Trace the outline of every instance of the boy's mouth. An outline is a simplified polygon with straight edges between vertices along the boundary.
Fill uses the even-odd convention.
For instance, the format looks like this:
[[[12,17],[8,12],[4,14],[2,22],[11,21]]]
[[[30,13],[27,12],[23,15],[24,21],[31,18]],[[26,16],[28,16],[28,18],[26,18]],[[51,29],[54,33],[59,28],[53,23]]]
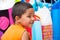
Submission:
[[[33,21],[31,22],[29,23],[32,24],[35,22]]]

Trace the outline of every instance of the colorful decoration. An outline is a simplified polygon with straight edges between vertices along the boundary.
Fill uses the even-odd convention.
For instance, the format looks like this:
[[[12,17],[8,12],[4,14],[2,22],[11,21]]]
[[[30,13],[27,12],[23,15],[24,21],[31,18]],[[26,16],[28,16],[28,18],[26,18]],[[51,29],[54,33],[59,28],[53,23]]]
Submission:
[[[4,32],[0,31],[0,40],[1,40],[1,36],[4,34],[2,33]]]
[[[9,21],[7,17],[2,16],[1,18],[0,16],[0,27],[3,31],[4,30],[8,27],[9,23]]]
[[[52,24],[51,15],[49,9],[47,8],[47,4],[45,4],[41,2],[39,2],[38,5],[38,9],[39,10],[35,11],[35,14],[39,16],[40,18],[40,20],[42,28],[42,40],[52,40]]]
[[[22,0],[15,0],[15,3],[20,1]]]
[[[43,35],[43,40],[53,40],[52,37],[52,25],[45,25],[47,26],[42,26],[42,35],[43,33],[42,37]]]
[[[12,8],[8,9],[9,14],[10,24],[10,25],[14,23],[13,21],[12,14]]]
[[[29,2],[31,0],[26,0],[26,2]]]

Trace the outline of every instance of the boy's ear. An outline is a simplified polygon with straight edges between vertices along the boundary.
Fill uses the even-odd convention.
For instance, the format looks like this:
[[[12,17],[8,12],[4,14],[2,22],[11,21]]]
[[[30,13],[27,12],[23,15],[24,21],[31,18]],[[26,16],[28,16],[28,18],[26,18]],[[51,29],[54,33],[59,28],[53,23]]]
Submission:
[[[15,21],[19,20],[19,17],[17,15],[15,18]]]

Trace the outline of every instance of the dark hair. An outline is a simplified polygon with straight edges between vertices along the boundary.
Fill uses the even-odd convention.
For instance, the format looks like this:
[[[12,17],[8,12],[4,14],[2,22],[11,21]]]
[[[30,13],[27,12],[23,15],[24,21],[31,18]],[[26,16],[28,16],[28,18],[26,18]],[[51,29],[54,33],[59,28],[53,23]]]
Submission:
[[[19,2],[15,3],[12,9],[12,15],[14,23],[15,21],[15,17],[17,16],[21,17],[23,13],[24,14],[26,10],[26,9],[33,8],[31,4],[24,2]]]

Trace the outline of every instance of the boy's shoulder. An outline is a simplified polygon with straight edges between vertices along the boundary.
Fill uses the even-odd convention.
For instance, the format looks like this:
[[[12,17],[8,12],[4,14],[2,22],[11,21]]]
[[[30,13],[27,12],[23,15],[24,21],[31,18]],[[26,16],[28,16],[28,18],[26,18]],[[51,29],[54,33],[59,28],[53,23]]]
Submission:
[[[21,25],[17,24],[13,24],[9,27],[13,29],[25,30],[25,28]]]

